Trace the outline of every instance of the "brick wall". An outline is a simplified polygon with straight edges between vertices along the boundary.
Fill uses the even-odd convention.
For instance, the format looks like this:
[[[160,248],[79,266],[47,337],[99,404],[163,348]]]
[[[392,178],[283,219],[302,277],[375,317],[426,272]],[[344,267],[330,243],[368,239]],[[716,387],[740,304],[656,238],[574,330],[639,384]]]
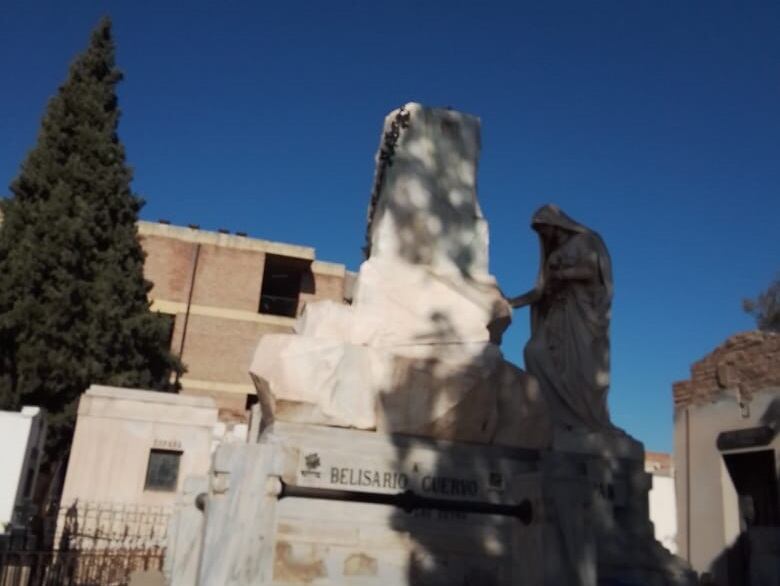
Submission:
[[[280,332],[290,332],[292,328],[255,322],[191,314],[189,318],[184,348],[183,359],[188,368],[185,378],[218,381],[235,384],[252,384],[248,372],[257,342],[262,334]]]
[[[220,247],[214,245],[202,244],[198,260],[198,266],[192,300],[193,304],[228,308],[252,312],[258,311],[265,258],[265,254],[261,252]]]
[[[169,238],[142,235],[139,239],[146,254],[144,270],[146,279],[153,283],[153,287],[150,293],[150,297],[168,300],[186,304],[188,298],[195,247],[195,243]]]
[[[187,368],[181,380],[183,394],[212,396],[217,403],[221,420],[239,420],[243,417],[247,394],[252,394],[252,384],[247,370],[261,334],[292,331],[293,319],[258,314],[266,253],[289,256],[311,262],[314,249],[172,226],[142,223],[140,241],[146,253],[145,276],[153,285],[150,295],[159,310],[175,315],[171,349],[178,354],[183,345],[182,359]],[[300,296],[299,313],[307,302],[326,299],[342,302],[344,298],[344,266],[314,261],[309,278]],[[200,246],[189,315],[185,336],[184,326],[196,251]]]
[[[780,386],[780,334],[757,331],[751,331],[733,335],[712,352],[691,366],[691,376],[689,380],[673,383],[673,393],[675,409],[683,408],[691,404],[702,404],[725,389],[736,389],[743,400],[749,401],[753,394],[765,388]]]
[[[339,276],[320,273],[313,273],[314,279],[314,292],[310,293],[303,291],[300,296],[299,313],[306,303],[315,300],[332,300],[341,303],[344,298],[344,278]]]
[[[257,312],[262,282],[265,254],[257,251],[226,248],[204,243],[200,245],[192,300],[193,304]],[[145,263],[145,277],[154,284],[149,296],[156,299],[187,303],[197,243],[181,241],[177,239],[153,236],[141,236],[141,243],[147,255]]]

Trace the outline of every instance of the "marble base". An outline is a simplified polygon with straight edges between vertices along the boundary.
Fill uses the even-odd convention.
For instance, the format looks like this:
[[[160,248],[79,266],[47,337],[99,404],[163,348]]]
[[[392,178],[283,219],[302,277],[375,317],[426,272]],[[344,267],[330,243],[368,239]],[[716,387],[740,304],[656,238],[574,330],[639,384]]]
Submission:
[[[640,444],[625,434],[618,438],[593,436],[575,451],[521,449],[277,421],[262,432],[258,444],[222,444],[215,453],[207,491],[199,497],[205,512],[197,511],[193,492],[205,486],[189,483],[189,507],[178,510],[171,533],[170,584],[245,586],[305,584],[387,586],[473,584],[492,586],[597,586],[601,584],[629,584],[657,586],[692,586],[695,582],[691,570],[654,540],[647,507],[651,478],[643,469]]]
[[[197,584],[243,585],[336,584],[372,585],[443,584],[462,583],[492,585],[543,585],[542,551],[544,519],[537,452],[437,441],[334,428],[307,426],[277,422],[257,444],[225,444],[216,452],[205,512],[205,530]],[[438,503],[435,507],[404,508],[380,502],[361,502],[410,492]],[[456,510],[471,503],[510,507],[523,503],[528,517]]]
[[[559,583],[576,584],[618,584],[642,586],[691,586],[697,583],[695,574],[685,562],[673,555],[656,540],[649,514],[649,492],[652,487],[652,476],[644,471],[644,446],[619,428],[606,433],[580,432],[555,429],[553,436],[553,448],[542,458],[546,503],[555,530],[546,542],[548,554],[559,561]]]

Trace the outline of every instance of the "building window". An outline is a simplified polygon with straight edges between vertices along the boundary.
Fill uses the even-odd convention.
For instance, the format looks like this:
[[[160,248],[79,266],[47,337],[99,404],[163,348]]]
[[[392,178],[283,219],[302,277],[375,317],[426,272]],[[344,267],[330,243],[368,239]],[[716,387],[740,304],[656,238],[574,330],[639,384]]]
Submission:
[[[297,313],[300,293],[306,277],[310,272],[311,261],[304,259],[267,254],[265,260],[260,303],[259,308],[260,313],[291,317],[295,317]]]
[[[176,491],[178,479],[179,469],[182,452],[172,450],[152,449],[150,453],[144,490],[172,491]]]

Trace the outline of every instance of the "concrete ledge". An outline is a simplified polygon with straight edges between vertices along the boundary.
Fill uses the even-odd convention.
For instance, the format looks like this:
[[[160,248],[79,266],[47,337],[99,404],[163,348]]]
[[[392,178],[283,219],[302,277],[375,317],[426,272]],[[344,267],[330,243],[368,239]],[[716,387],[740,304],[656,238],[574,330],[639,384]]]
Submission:
[[[315,249],[311,247],[276,242],[242,236],[202,230],[198,229],[144,221],[138,221],[138,231],[140,236],[153,236],[170,238],[194,243],[211,244],[217,246],[245,250],[249,250],[313,260],[315,256]]]
[[[330,275],[344,278],[346,271],[345,265],[340,264],[316,260],[312,262],[311,269],[313,273],[323,275]]]
[[[259,313],[243,310],[230,309],[221,307],[204,305],[190,304],[190,314],[227,319],[259,323],[276,326],[283,326],[292,328],[296,322],[296,318]],[[187,310],[187,304],[182,302],[172,301],[161,299],[152,299],[151,310],[172,314],[184,314]]]
[[[216,408],[214,400],[209,397],[195,396],[182,394],[139,389],[107,386],[92,384],[85,393],[86,396],[128,400],[182,406],[187,406],[207,408]]]
[[[179,380],[183,388],[188,388],[232,394],[255,394],[256,392],[254,385],[248,383],[246,384],[204,380],[183,377]]]

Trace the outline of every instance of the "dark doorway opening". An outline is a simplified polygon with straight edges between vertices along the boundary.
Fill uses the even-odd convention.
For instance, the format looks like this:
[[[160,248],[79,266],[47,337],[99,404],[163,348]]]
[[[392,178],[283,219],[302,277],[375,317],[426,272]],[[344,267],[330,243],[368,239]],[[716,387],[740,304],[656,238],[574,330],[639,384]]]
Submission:
[[[766,546],[775,542],[780,535],[780,503],[778,503],[778,482],[774,449],[766,449],[737,453],[724,454],[723,459],[737,493],[740,530],[738,538],[730,545],[713,565],[719,579],[717,583],[732,586],[747,586],[753,584],[777,584],[776,578],[780,577],[775,568],[776,558],[767,563]],[[767,581],[767,571],[775,577]]]
[[[739,498],[741,522],[747,527],[756,526],[780,526],[780,508],[778,504],[778,483],[774,450],[769,449],[740,453],[724,454],[723,458]]]
[[[290,317],[295,317],[298,311],[299,299],[303,283],[307,281],[306,277],[311,271],[311,260],[267,254],[265,259],[265,263],[259,309],[260,313]]]

